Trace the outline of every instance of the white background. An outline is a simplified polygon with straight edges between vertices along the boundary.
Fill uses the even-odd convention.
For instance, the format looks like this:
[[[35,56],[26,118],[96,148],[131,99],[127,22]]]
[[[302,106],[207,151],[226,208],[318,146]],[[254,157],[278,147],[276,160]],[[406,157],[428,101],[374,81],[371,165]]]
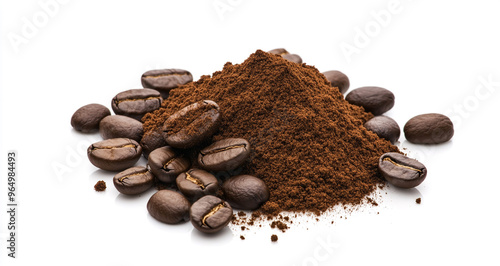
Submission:
[[[347,1],[255,1],[237,0],[169,1],[70,1],[2,1],[1,70],[1,179],[0,204],[6,207],[6,156],[8,150],[18,150],[18,259],[7,258],[7,214],[3,206],[0,215],[0,265],[147,265],[155,262],[170,265],[182,263],[212,265],[216,263],[246,265],[438,265],[498,265],[500,245],[500,195],[498,124],[500,96],[500,21],[498,1]],[[144,71],[157,68],[183,68],[192,72],[195,79],[221,69],[225,62],[240,63],[257,49],[267,50],[284,47],[321,71],[338,69],[350,76],[351,89],[369,85],[385,87],[396,94],[396,106],[386,114],[393,117],[402,128],[409,118],[422,113],[437,112],[449,115],[454,120],[456,133],[452,141],[438,146],[410,145],[402,135],[400,146],[408,148],[409,155],[425,163],[429,173],[424,183],[413,190],[386,189],[376,195],[379,206],[366,206],[346,215],[337,210],[321,218],[319,222],[306,218],[284,234],[270,228],[268,224],[243,232],[234,226],[215,236],[201,235],[188,223],[173,226],[159,223],[148,215],[145,205],[154,189],[138,197],[123,197],[112,187],[112,174],[97,169],[88,162],[85,152],[87,146],[100,139],[98,134],[80,134],[70,127],[70,118],[75,110],[88,103],[100,103],[108,106],[113,96],[123,90],[140,87],[140,76]],[[103,193],[93,192],[93,185],[99,180],[106,180],[109,188]],[[280,237],[278,243],[271,243],[269,236],[274,233]],[[414,203],[417,197],[422,197],[422,205]],[[352,53],[342,51],[349,46]]]

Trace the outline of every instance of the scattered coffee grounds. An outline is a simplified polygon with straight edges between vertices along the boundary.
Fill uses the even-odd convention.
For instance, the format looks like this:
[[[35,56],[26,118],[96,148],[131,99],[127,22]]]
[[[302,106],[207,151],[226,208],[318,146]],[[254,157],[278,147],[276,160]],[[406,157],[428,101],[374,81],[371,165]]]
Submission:
[[[277,221],[273,221],[270,226],[271,226],[272,229],[277,228],[283,232],[284,232],[288,229],[290,228],[286,224],[279,220],[275,220]]]
[[[416,201],[417,204],[421,204],[421,198],[417,198]]]
[[[271,240],[272,242],[276,242],[278,240],[278,236],[274,234],[272,235],[271,236]]]
[[[240,235],[240,238],[241,240],[245,240],[245,237],[242,235]]]
[[[101,180],[97,182],[94,186],[95,191],[102,192],[100,191],[105,191],[106,189],[106,185],[105,181]]]

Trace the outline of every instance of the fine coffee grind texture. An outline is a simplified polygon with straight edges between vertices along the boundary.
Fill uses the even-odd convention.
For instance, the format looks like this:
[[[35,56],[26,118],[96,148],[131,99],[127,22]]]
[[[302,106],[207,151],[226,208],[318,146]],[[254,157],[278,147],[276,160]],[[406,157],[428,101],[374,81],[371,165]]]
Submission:
[[[348,103],[338,89],[332,88],[322,74],[312,66],[292,63],[279,56],[258,50],[244,62],[239,64],[226,63],[222,71],[214,72],[212,77],[205,75],[197,81],[179,87],[170,91],[169,99],[164,101],[160,109],[148,114],[143,118],[145,134],[158,130],[169,116],[186,106],[202,100],[213,100],[219,105],[222,119],[219,131],[212,138],[212,142],[227,138],[243,138],[249,141],[252,148],[249,162],[244,165],[240,174],[250,174],[262,179],[270,189],[270,199],[257,211],[269,217],[277,217],[281,211],[310,212],[318,215],[332,207],[339,204],[361,204],[366,196],[385,183],[377,170],[378,160],[382,154],[389,152],[398,152],[398,148],[364,128],[363,124],[373,116],[362,108]]]

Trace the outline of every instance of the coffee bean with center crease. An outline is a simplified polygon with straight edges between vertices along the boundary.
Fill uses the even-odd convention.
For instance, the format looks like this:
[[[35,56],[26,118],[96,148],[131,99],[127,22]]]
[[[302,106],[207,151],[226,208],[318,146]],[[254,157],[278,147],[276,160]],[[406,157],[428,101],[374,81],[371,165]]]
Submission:
[[[292,62],[300,64],[303,62],[301,57],[299,55],[295,54],[290,54],[286,49],[282,48],[278,48],[268,51],[268,53],[276,54],[281,56],[285,59]]]
[[[429,113],[416,116],[410,119],[405,125],[403,130],[406,138],[409,141],[416,144],[438,144],[443,143],[449,141],[453,137],[454,133],[454,129],[452,121],[446,116],[441,114],[433,113]]]
[[[185,221],[189,220],[189,215],[190,203],[184,196],[177,192],[169,190],[160,190],[153,195],[149,200],[147,204],[147,209],[151,216],[157,220],[164,223],[171,224],[176,224]]]
[[[233,213],[231,206],[225,201],[217,197],[210,195],[208,195],[201,198],[192,205],[190,209],[190,218],[191,222],[195,228],[202,232],[207,233],[213,233],[217,232],[221,230],[231,221]]]
[[[375,133],[380,137],[390,141],[393,144],[399,139],[400,135],[400,130],[399,126],[396,121],[389,117],[385,116],[376,116],[369,120],[364,124],[365,128]]]
[[[150,170],[159,180],[163,182],[170,183],[174,182],[177,176],[183,172],[187,171],[190,166],[190,162],[185,158],[178,155],[171,147],[165,146],[156,149],[150,153],[148,159],[148,163]]]
[[[349,89],[350,83],[350,82],[347,76],[343,73],[339,71],[335,70],[330,70],[332,71],[327,71],[322,73],[329,82],[332,87],[337,87],[342,94],[344,94]]]
[[[153,185],[154,181],[154,176],[146,167],[142,166],[137,166],[125,170],[121,172],[114,176],[113,181],[115,187],[120,193],[128,195],[132,195],[139,194],[149,189]]]
[[[364,107],[365,111],[370,112],[375,116],[380,115],[388,111],[393,107],[395,102],[395,98],[394,94],[390,91],[384,88],[370,86],[372,87],[363,87],[352,90],[345,98],[348,102],[355,105]]]
[[[149,154],[154,150],[161,147],[167,146],[167,144],[161,133],[157,131],[151,131],[145,134],[144,134],[140,142],[140,146],[141,145],[143,149],[143,153],[144,157],[148,158]]]
[[[378,168],[383,177],[391,184],[397,187],[404,188],[412,188],[417,186],[422,183],[425,179],[427,174],[427,170],[425,166],[421,163],[414,159],[405,156],[399,153],[394,152],[390,152],[382,155],[379,160],[379,164]]]
[[[191,169],[183,173],[182,173],[176,178],[176,182],[177,186],[183,195],[191,201],[195,201],[202,197],[206,195],[216,195],[219,189],[219,184],[217,178],[213,175],[206,171],[199,169]]]
[[[101,169],[109,171],[121,171],[133,166],[138,160],[142,152],[142,148],[135,140],[124,138],[115,138],[97,142],[89,146],[87,150],[87,154],[90,161],[93,165]]]
[[[99,127],[99,133],[103,139],[120,138],[127,138],[132,139],[138,142],[142,139],[143,131],[143,127],[142,123],[132,118],[126,116],[118,115],[112,115],[108,116],[101,120]]]
[[[124,115],[135,119],[141,121],[142,117],[147,113],[159,109],[163,100],[158,91],[153,89],[133,89],[124,91],[117,94],[112,100],[111,104],[114,112],[119,115]]]
[[[170,90],[193,81],[192,75],[189,71],[180,69],[161,69],[159,70],[151,70],[144,73],[141,78],[141,82],[144,88],[149,88],[154,89],[160,92],[163,99],[167,99],[169,94]]]
[[[238,175],[230,178],[223,183],[222,188],[224,194],[224,198],[228,201],[231,206],[237,209],[248,210],[253,210],[259,207],[269,199],[270,194],[269,190],[264,182],[260,179],[256,177],[248,175]]]
[[[83,106],[76,111],[71,118],[71,124],[74,129],[86,133],[93,132],[98,130],[100,121],[107,116],[111,115],[110,110],[106,107],[100,104],[89,104],[84,106]]]
[[[250,155],[250,143],[244,139],[238,138],[228,138],[216,142],[201,150],[198,156],[198,162],[201,167],[207,170],[214,171],[227,171],[234,170],[248,159]]]

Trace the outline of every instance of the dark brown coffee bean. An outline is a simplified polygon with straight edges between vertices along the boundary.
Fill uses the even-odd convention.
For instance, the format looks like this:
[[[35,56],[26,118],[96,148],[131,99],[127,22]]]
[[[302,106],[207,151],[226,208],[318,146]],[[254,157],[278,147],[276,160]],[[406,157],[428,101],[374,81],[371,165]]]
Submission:
[[[303,62],[301,57],[299,55],[295,54],[290,54],[286,49],[282,48],[278,48],[268,51],[268,53],[276,54],[281,56],[285,59],[289,61],[294,62],[300,64]]]
[[[114,112],[118,115],[122,115],[130,117],[140,121],[145,114],[151,112],[160,108],[163,99],[158,91],[153,89],[133,89],[124,91],[117,94],[112,100],[111,105]]]
[[[143,149],[143,153],[144,157],[148,158],[149,154],[154,150],[161,147],[167,146],[167,144],[161,133],[157,131],[151,131],[145,134],[144,134],[140,142],[140,146],[141,145]]]
[[[173,114],[164,122],[163,129],[163,137],[169,145],[176,148],[187,149],[197,145],[211,137],[218,129],[221,118],[218,105],[214,102],[209,100],[204,100],[190,105]]]
[[[151,188],[154,182],[154,176],[146,167],[142,166],[137,166],[125,170],[121,172],[114,176],[113,181],[115,187],[120,193],[128,195],[132,195],[139,194],[146,191]]]
[[[241,175],[232,177],[224,182],[222,186],[223,193],[225,198],[229,203],[233,207],[237,209],[248,210],[253,210],[259,207],[268,200],[270,194],[268,189],[265,183],[260,179],[256,177],[248,175]]]
[[[349,89],[350,83],[350,82],[347,76],[343,73],[339,71],[335,70],[330,70],[332,71],[327,71],[322,73],[330,83],[331,87],[337,87],[342,94],[344,94]]]
[[[111,115],[110,110],[106,107],[100,104],[89,104],[84,106],[83,106],[76,111],[71,118],[71,124],[74,129],[85,133],[97,131],[99,128],[99,122],[107,116]]]
[[[193,81],[192,74],[188,71],[180,69],[161,69],[159,70],[151,70],[144,73],[141,78],[141,82],[144,88],[149,88],[154,89],[160,92],[163,99],[167,99],[170,90],[178,87],[178,86],[186,84]]]
[[[217,178],[213,175],[206,171],[199,169],[191,169],[183,173],[182,173],[176,178],[176,182],[177,186],[183,195],[191,201],[195,201],[202,197],[206,195],[216,195],[219,189],[219,184]]]
[[[190,166],[190,162],[185,158],[178,155],[171,147],[165,146],[156,149],[150,153],[148,159],[148,163],[150,170],[159,180],[163,182],[170,183],[174,182],[177,176],[183,172],[187,171]]]
[[[149,200],[147,204],[147,209],[151,216],[157,220],[164,223],[171,224],[176,224],[189,219],[189,215],[190,203],[184,196],[177,192],[168,190],[160,190],[153,195]]]
[[[132,139],[138,142],[142,139],[143,131],[143,127],[142,123],[132,118],[126,116],[118,115],[110,115],[101,120],[99,128],[99,133],[103,139],[122,138],[127,138]]]
[[[413,143],[418,144],[436,144],[443,143],[449,141],[453,137],[454,133],[454,129],[452,121],[446,116],[441,114],[433,113],[429,113],[416,116],[412,118],[405,124],[404,129],[404,133],[407,140]]]
[[[228,171],[233,170],[245,162],[249,158],[250,152],[250,143],[244,139],[238,138],[229,138],[218,141],[203,149],[199,153],[198,158],[198,162],[201,167],[207,170],[214,171]]]
[[[427,170],[425,166],[421,163],[414,159],[405,156],[399,153],[391,152],[392,153],[387,153],[381,156],[379,160],[379,166],[378,168],[383,177],[391,184],[398,187],[403,188],[412,188],[417,186],[422,183],[425,179],[427,174]]]
[[[131,167],[137,162],[142,152],[142,148],[135,140],[124,138],[114,138],[97,142],[89,146],[87,150],[87,154],[90,161],[93,165],[101,169],[109,171],[121,171]]]
[[[190,209],[190,218],[191,222],[195,228],[202,232],[207,233],[213,233],[217,232],[221,230],[231,221],[233,213],[231,206],[226,202],[219,198],[211,195],[208,195],[201,198],[192,205]]]
[[[393,144],[399,140],[400,134],[400,129],[396,121],[389,117],[385,116],[376,116],[371,119],[364,124],[365,128],[375,133],[380,137],[390,141]]]
[[[277,49],[273,49],[269,51],[268,52],[268,53],[280,55],[280,56],[285,54],[289,54],[289,53],[286,49],[282,48],[275,48]]]
[[[380,115],[388,111],[394,106],[395,98],[394,94],[390,91],[386,89],[379,87],[375,87],[363,87],[352,90],[345,98],[348,102],[355,105],[364,107],[365,111],[370,112],[376,116]]]

